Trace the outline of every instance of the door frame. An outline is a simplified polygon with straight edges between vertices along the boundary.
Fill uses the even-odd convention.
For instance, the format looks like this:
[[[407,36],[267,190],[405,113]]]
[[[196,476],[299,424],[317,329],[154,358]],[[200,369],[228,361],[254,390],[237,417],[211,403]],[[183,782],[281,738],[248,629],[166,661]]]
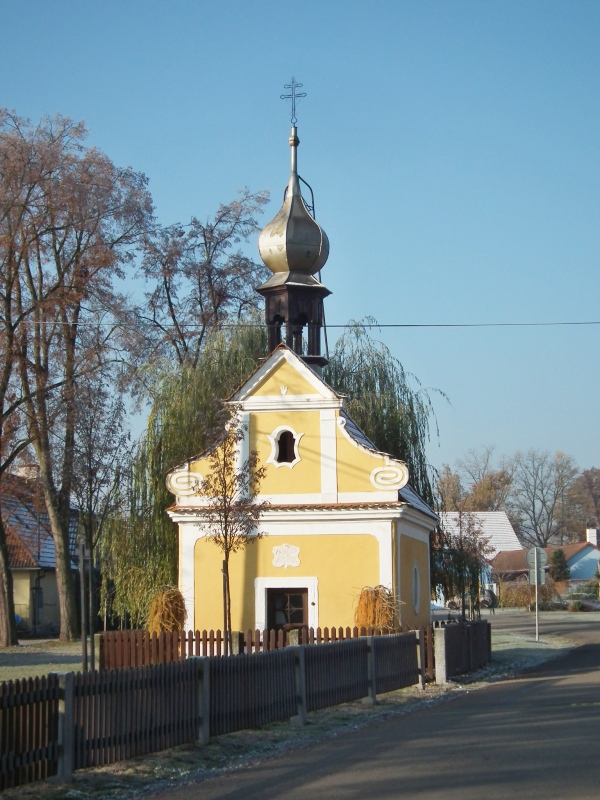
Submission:
[[[308,628],[317,628],[319,619],[318,606],[318,577],[271,577],[269,578],[256,578],[254,582],[255,592],[255,628],[261,631],[266,629],[267,619],[267,589],[303,588],[308,590]]]

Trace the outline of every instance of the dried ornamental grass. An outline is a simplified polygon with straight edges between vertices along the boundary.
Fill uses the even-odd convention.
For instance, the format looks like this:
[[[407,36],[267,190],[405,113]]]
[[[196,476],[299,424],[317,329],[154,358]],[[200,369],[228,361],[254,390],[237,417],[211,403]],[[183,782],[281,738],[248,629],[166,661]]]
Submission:
[[[149,615],[149,630],[151,633],[170,632],[182,630],[184,625],[186,612],[184,599],[180,590],[174,587],[166,587],[160,588],[153,598],[151,603]]]
[[[355,624],[359,627],[398,628],[399,622],[398,605],[391,590],[382,585],[372,587],[364,587],[360,593],[355,612]]]

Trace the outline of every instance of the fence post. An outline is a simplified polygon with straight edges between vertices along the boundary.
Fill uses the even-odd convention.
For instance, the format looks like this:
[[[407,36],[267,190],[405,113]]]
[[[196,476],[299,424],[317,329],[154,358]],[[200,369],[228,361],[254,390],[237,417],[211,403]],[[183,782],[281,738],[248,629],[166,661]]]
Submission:
[[[435,654],[435,662],[436,684],[443,684],[447,683],[446,647],[446,627],[435,628],[434,644]]]
[[[427,657],[427,662],[428,676],[429,680],[433,680],[435,676],[434,665],[434,629],[431,623],[426,628]]]
[[[306,724],[307,718],[306,676],[305,646],[294,645],[292,648],[294,656],[295,670],[295,680],[297,711],[297,715],[290,717],[290,724],[297,726],[302,726]]]
[[[418,685],[421,690],[425,690],[426,674],[425,645],[426,628],[422,624],[416,632],[417,636],[418,654],[418,668],[420,676],[420,681]]]
[[[236,631],[231,631],[231,655],[238,655],[244,653],[244,636],[242,632]]]
[[[472,622],[466,624],[466,640],[468,664],[468,671],[471,672],[476,669],[475,662],[476,664],[476,654],[473,640],[477,638],[473,635],[474,631],[474,623]]]
[[[368,651],[367,659],[368,667],[368,695],[361,700],[364,705],[376,705],[377,701],[376,696],[376,674],[375,655],[374,636],[366,636]]]
[[[57,778],[60,783],[70,783],[72,776],[74,757],[74,672],[61,672],[56,674],[58,678],[59,690],[59,698],[58,709],[59,713],[58,726],[58,759]]]
[[[291,629],[288,634],[288,646],[300,646],[300,633],[301,633],[300,629]]]
[[[198,687],[198,716],[199,720],[197,741],[201,744],[207,744],[210,737],[210,662],[208,657],[195,656],[193,657],[197,667]]]

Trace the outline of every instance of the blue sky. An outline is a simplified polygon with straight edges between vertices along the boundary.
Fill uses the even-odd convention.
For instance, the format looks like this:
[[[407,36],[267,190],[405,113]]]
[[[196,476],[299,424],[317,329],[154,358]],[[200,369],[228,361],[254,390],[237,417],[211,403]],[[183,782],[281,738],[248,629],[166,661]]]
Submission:
[[[12,2],[0,1],[3,46],[0,50],[0,103],[31,119],[58,112],[88,122],[91,141],[117,162],[147,173],[159,218],[164,224],[207,216],[244,186],[273,191],[265,222],[277,212],[288,171],[289,108],[278,98],[293,74],[308,94],[298,107],[299,170],[315,189],[317,216],[330,238],[331,254],[321,278],[333,293],[326,305],[328,323],[339,324],[371,314],[381,323],[566,322],[598,321],[600,226],[600,3],[577,0],[512,2],[303,1],[137,2]],[[471,448],[495,444],[499,455],[530,447],[570,452],[581,467],[600,466],[597,410],[600,393],[600,326],[557,327],[425,328],[382,329],[379,336],[424,386],[442,389],[451,402],[435,401],[441,437],[428,450],[433,465],[452,462]]]

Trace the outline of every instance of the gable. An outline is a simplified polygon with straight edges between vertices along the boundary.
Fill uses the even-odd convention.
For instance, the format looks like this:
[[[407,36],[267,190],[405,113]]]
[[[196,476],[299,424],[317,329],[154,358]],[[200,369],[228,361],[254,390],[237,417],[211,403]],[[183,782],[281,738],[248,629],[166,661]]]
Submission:
[[[289,405],[296,398],[301,402],[313,399],[330,407],[340,408],[343,404],[343,398],[327,385],[304,361],[285,345],[279,345],[265,360],[260,366],[229,399],[229,403],[238,405],[243,409],[247,409],[277,404]]]
[[[301,374],[297,367],[285,359],[282,359],[269,374],[265,376],[261,383],[250,391],[248,397],[257,397],[274,396],[278,397],[305,396],[322,396],[315,387],[305,376]]]

